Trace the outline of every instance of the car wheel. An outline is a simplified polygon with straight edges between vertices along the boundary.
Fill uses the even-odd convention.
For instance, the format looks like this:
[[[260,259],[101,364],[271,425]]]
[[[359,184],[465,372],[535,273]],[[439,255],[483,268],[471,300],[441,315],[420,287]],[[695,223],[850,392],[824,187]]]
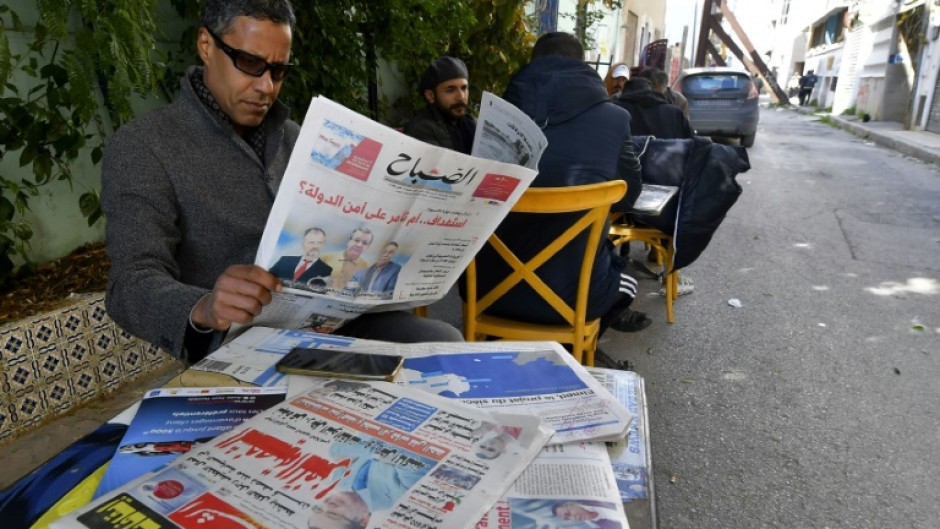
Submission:
[[[755,140],[756,136],[756,132],[751,134],[742,136],[741,139],[741,145],[746,148],[753,147]]]

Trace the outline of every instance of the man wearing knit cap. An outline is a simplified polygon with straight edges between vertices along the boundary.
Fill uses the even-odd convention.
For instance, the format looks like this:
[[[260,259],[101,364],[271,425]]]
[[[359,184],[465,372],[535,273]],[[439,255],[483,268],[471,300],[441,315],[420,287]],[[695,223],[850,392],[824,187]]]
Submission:
[[[405,133],[424,142],[469,154],[471,150],[477,120],[468,113],[468,74],[466,66],[460,59],[448,56],[442,56],[431,64],[423,75],[419,89],[427,103],[426,107],[413,118],[405,129]]]

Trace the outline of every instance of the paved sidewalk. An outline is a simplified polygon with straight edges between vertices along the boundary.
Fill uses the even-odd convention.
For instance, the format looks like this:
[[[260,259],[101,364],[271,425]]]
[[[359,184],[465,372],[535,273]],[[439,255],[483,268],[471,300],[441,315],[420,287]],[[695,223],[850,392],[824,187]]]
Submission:
[[[792,104],[791,109],[800,113],[827,117],[836,125],[864,139],[870,140],[877,144],[893,149],[900,153],[926,162],[940,165],[940,134],[926,131],[916,131],[904,130],[903,124],[897,122],[883,121],[874,121],[864,122],[855,116],[835,115],[809,107],[801,107]]]

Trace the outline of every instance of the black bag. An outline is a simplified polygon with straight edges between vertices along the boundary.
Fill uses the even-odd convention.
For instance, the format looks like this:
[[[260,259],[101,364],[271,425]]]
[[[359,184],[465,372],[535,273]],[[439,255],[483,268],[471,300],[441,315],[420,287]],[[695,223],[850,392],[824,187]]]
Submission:
[[[675,252],[674,269],[681,269],[695,261],[705,248],[720,224],[743,190],[735,179],[736,175],[750,169],[749,157],[743,147],[718,144],[705,137],[696,137],[689,139],[659,139],[648,136],[634,136],[634,147],[642,166],[643,183],[677,186],[680,192],[669,202],[659,216],[633,215],[638,223],[654,227],[674,237]]]

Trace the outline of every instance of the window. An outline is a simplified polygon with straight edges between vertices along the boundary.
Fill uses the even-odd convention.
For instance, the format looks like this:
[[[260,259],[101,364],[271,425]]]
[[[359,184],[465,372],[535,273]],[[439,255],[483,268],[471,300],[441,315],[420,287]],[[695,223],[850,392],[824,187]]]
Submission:
[[[844,37],[844,31],[843,22],[847,9],[843,9],[830,14],[824,21],[814,26],[812,30],[811,47],[817,47],[842,42]]]

